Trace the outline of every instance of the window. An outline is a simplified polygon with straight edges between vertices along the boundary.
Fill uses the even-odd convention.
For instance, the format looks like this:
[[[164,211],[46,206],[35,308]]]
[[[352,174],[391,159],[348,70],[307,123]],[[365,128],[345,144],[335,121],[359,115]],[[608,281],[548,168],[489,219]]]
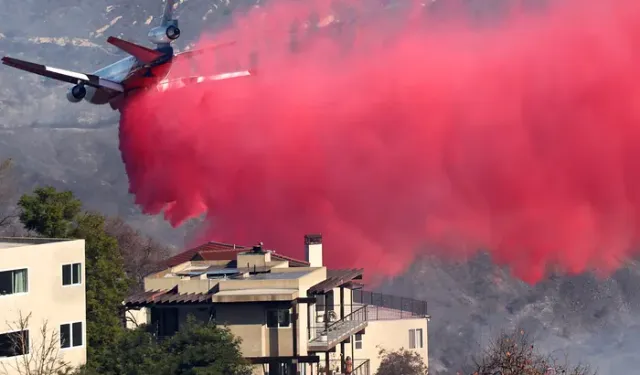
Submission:
[[[65,348],[78,347],[83,345],[83,333],[82,322],[75,322],[77,323],[63,324],[60,327],[60,340],[61,348]]]
[[[267,327],[271,328],[284,327],[289,327],[290,323],[290,309],[279,309],[277,310],[271,310],[267,311]]]
[[[409,347],[410,349],[423,348],[423,330],[421,329],[410,329],[409,332]]]
[[[355,337],[355,349],[362,349],[362,334],[356,334]]]
[[[156,307],[151,309],[151,323],[154,328],[157,335],[161,337],[172,336],[178,331],[179,327],[179,312],[177,308],[170,308]]]
[[[5,357],[12,357],[27,354],[29,354],[29,330],[23,331],[18,331],[0,334],[0,358]]]
[[[27,269],[19,269],[17,270],[13,270],[0,272],[0,295],[7,295],[19,293],[28,293],[28,273]]]
[[[72,264],[67,264],[62,266],[62,274],[63,286],[76,285],[81,284],[81,263],[76,263]]]

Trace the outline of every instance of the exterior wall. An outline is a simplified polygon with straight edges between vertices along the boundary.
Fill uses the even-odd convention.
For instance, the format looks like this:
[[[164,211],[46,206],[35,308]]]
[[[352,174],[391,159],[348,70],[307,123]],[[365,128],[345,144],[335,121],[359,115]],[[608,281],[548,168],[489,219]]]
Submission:
[[[129,329],[134,329],[138,326],[142,324],[150,324],[150,316],[148,308],[142,308],[139,310],[131,310],[127,311],[125,316],[126,318],[126,327]]]
[[[0,271],[28,268],[28,293],[0,296],[0,334],[13,330],[8,326],[19,320],[20,313],[24,317],[31,313],[29,324],[30,348],[37,347],[42,341],[41,328],[46,322],[51,334],[59,335],[60,324],[82,322],[83,334],[83,346],[59,350],[60,358],[74,366],[86,363],[86,319],[85,278],[85,240],[76,240],[7,248],[0,248]],[[62,264],[81,263],[81,285],[62,286]],[[0,359],[0,371],[3,365],[15,366],[17,357]]]
[[[379,350],[382,348],[388,351],[393,351],[401,349],[407,349],[419,353],[424,359],[428,366],[428,361],[427,318],[420,319],[406,319],[369,321],[364,335],[362,335],[362,349],[355,349],[352,358],[359,359],[370,359],[370,373],[374,374],[377,370],[380,364]],[[423,348],[409,349],[409,329],[423,329]]]

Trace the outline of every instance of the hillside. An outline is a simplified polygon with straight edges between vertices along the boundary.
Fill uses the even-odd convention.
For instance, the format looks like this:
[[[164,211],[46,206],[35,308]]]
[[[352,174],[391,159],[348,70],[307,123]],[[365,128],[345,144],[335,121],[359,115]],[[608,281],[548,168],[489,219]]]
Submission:
[[[583,360],[599,368],[599,374],[613,374],[632,373],[640,364],[640,360],[635,353],[640,340],[640,263],[633,262],[607,279],[599,279],[590,274],[575,276],[554,276],[533,287],[511,277],[508,271],[492,264],[488,255],[482,254],[465,262],[447,262],[426,256],[404,275],[390,282],[381,290],[428,300],[429,312],[432,318],[429,324],[429,346],[432,370],[452,370],[469,361],[471,354],[478,351],[480,347],[503,330],[518,328],[524,329],[535,338],[540,351],[552,352],[562,360],[566,354],[572,360]]]

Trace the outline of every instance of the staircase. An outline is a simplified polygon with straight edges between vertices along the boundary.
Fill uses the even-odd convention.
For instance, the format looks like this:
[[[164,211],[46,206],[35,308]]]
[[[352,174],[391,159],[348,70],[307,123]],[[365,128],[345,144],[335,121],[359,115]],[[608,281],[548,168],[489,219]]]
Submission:
[[[343,318],[337,321],[329,323],[328,326],[317,327],[315,330],[315,336],[309,341],[308,346],[309,351],[317,352],[328,351],[351,336],[364,329],[367,325],[367,310],[366,306],[362,306]]]

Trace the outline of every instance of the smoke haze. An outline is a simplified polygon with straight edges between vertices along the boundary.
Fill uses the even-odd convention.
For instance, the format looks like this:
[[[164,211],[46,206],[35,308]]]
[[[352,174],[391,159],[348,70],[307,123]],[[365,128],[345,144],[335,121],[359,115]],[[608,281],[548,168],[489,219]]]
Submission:
[[[213,74],[217,69],[246,68],[257,55],[257,76],[140,95],[129,103],[120,120],[120,145],[132,192],[147,214],[162,213],[176,227],[189,218],[206,214],[208,223],[199,240],[212,239],[246,243],[264,241],[267,246],[291,253],[300,248],[301,235],[310,232],[324,232],[328,266],[364,265],[368,274],[391,276],[405,271],[427,243],[429,252],[461,259],[486,248],[496,263],[509,266],[517,277],[529,282],[539,282],[552,265],[572,274],[595,268],[607,275],[634,254],[639,232],[640,188],[638,111],[638,47],[640,43],[640,4],[629,0],[560,2],[542,12],[526,11],[520,4],[504,10],[502,19],[489,28],[460,16],[453,1],[447,22],[432,17],[429,8],[417,2],[406,2],[404,7],[363,11],[362,2],[346,1],[338,9],[322,1],[297,2],[280,0],[235,16],[233,27],[221,33],[202,37],[201,46],[236,40],[236,47],[201,55],[192,65],[175,64],[171,76]]]

